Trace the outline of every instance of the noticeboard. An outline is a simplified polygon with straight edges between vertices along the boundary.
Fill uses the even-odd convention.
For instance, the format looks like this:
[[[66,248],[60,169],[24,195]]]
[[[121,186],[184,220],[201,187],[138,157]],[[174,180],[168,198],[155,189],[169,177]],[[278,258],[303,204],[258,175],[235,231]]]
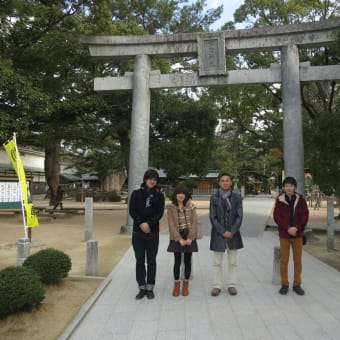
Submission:
[[[17,178],[13,179],[10,178],[8,179],[2,177],[0,180],[0,210],[3,209],[21,209],[22,205],[21,204],[22,199],[21,196],[21,189],[20,184]],[[29,180],[28,182],[28,188],[29,186]]]

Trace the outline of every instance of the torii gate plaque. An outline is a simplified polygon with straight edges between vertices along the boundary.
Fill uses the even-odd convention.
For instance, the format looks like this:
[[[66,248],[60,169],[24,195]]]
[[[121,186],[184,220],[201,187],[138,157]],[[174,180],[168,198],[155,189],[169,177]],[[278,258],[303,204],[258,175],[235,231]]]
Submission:
[[[304,158],[300,82],[327,80],[340,80],[340,65],[312,67],[308,64],[299,62],[299,47],[319,47],[333,44],[338,40],[337,33],[340,26],[340,20],[336,19],[309,24],[291,25],[209,33],[197,33],[151,36],[83,36],[80,41],[89,46],[91,56],[99,58],[135,58],[134,72],[121,77],[94,78],[94,89],[98,91],[133,90],[130,155],[129,162],[129,197],[134,189],[139,186],[144,172],[148,166],[150,107],[150,89],[164,88],[198,87],[239,84],[282,83],[284,127],[284,174],[294,176],[298,183],[298,191],[304,193]],[[261,51],[281,51],[281,64],[273,65],[268,69],[244,70],[225,70],[225,53],[243,53]],[[159,57],[192,56],[199,60],[199,73],[162,74],[158,71],[151,71],[151,56]],[[127,225],[121,230],[131,232],[132,228],[132,218],[128,217]]]
[[[225,38],[223,32],[217,33],[211,33],[207,36],[197,35],[198,49],[198,58],[199,72],[199,76],[209,76],[226,75],[225,50]]]

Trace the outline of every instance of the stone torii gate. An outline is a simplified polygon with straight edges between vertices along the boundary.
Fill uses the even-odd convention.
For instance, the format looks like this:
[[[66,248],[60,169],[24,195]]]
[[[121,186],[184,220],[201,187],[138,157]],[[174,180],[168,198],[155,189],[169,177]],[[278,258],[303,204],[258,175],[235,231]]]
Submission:
[[[300,82],[340,80],[340,65],[316,66],[299,62],[299,48],[322,47],[336,43],[340,20],[337,19],[308,24],[282,26],[207,33],[191,33],[168,35],[116,36],[82,36],[81,41],[88,46],[92,57],[104,59],[121,58],[135,58],[134,73],[127,73],[122,77],[94,78],[94,91],[133,90],[130,155],[129,160],[129,198],[132,191],[140,185],[144,171],[148,168],[150,108],[151,89],[216,86],[220,85],[265,84],[281,83],[283,96],[284,168],[285,175],[293,176],[297,179],[299,192],[304,193],[304,154]],[[281,64],[273,64],[267,69],[237,70],[226,70],[225,55],[260,51],[281,51]],[[179,56],[190,56],[198,59],[199,72],[195,73],[162,74],[157,70],[151,70],[151,57],[166,58]],[[127,225],[122,230],[132,231],[132,219],[128,217]]]

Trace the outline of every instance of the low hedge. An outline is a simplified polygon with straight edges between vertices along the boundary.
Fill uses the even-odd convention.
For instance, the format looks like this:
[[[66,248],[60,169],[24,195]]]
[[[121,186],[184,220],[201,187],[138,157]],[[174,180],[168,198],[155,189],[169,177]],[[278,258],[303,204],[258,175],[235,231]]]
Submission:
[[[67,277],[70,270],[72,266],[71,260],[69,256],[63,252],[52,248],[46,248],[48,249],[43,249],[31,255],[24,261],[23,266],[30,268],[36,272],[40,277],[41,281],[46,284],[51,284],[59,282],[63,278]]]
[[[32,270],[30,268],[18,266],[17,267],[11,266],[0,271],[0,317],[2,318],[10,314],[20,311],[31,311],[34,307],[39,306],[44,297],[45,292],[44,287],[38,275]]]

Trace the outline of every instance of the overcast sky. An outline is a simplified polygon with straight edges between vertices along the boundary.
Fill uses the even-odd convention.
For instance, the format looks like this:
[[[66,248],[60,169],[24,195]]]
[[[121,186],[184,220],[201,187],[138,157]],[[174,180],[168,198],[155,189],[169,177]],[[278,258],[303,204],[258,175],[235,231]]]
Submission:
[[[220,28],[225,22],[229,21],[233,21],[234,19],[233,15],[236,9],[238,9],[244,2],[244,0],[209,0],[208,2],[207,0],[208,8],[215,8],[218,6],[223,4],[224,10],[220,20],[215,23],[212,27],[215,30]],[[242,26],[237,25],[236,29],[237,28],[242,28]]]

